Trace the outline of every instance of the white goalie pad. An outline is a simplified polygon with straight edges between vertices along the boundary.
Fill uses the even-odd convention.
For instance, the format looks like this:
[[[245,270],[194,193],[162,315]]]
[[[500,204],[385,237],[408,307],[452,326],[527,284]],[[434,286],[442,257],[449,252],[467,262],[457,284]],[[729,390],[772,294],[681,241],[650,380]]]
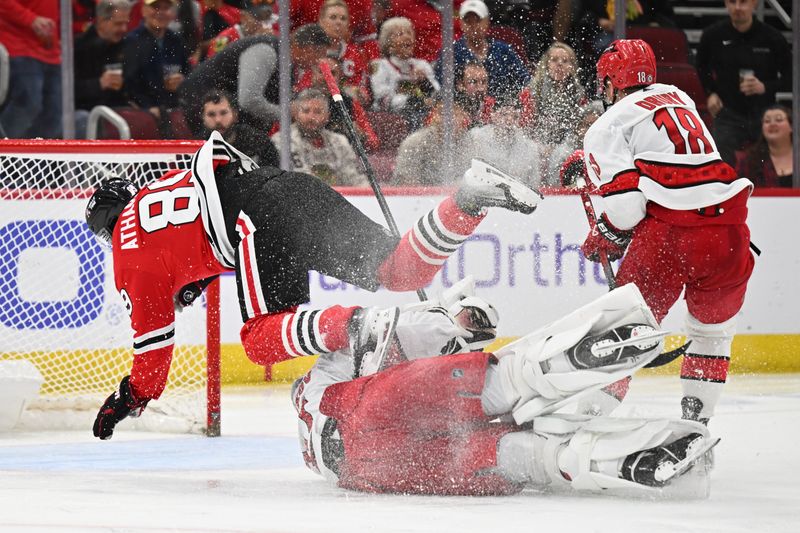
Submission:
[[[707,497],[709,492],[708,468],[706,462],[706,452],[718,442],[712,438],[706,426],[697,422],[683,420],[592,417],[580,415],[552,415],[534,419],[533,432],[565,447],[557,453],[547,454],[542,458],[545,462],[544,467],[552,479],[563,479],[558,473],[567,472],[572,480],[567,482],[572,489],[593,491],[610,490],[621,495],[638,494],[654,497]],[[678,464],[674,472],[665,472],[665,476],[670,476],[668,485],[661,487],[653,487],[620,478],[619,465],[631,454],[669,444],[691,434],[700,434],[703,438],[700,444],[687,455],[686,459]]]
[[[501,359],[500,367],[504,369],[506,381],[511,384],[507,388],[519,396],[512,413],[516,423],[524,423],[544,414],[551,413],[601,388],[633,374],[660,354],[666,332],[661,331],[653,315],[635,285],[629,284],[608,293],[568,315],[545,326],[495,352],[495,356]],[[564,353],[585,337],[605,332],[627,324],[644,324],[650,332],[628,343],[634,345],[638,341],[649,346],[646,352],[637,357],[590,369],[558,369],[555,363],[557,358],[564,359]],[[512,358],[511,362],[503,362],[503,358]]]
[[[36,397],[44,380],[41,374],[34,364],[26,360],[10,360],[8,361],[0,361],[0,431],[10,430],[16,426],[27,403]]]

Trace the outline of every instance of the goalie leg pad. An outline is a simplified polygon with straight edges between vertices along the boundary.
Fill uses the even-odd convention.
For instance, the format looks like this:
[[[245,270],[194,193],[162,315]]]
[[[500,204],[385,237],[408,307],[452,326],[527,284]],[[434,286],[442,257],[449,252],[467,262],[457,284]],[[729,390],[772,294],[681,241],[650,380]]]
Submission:
[[[636,372],[660,353],[665,333],[661,331],[635,285],[627,285],[608,293],[591,303],[503,348],[494,354],[499,358],[498,370],[503,382],[508,402],[515,406],[512,413],[517,423],[523,423],[543,414],[551,413],[565,405]],[[568,354],[575,354],[586,339],[595,339],[595,343],[589,342],[589,354],[579,358],[599,366],[577,369]],[[607,354],[600,344],[606,341],[606,335],[612,332],[618,337],[619,332],[626,328],[630,333],[637,329],[645,333],[642,337],[631,336],[621,341],[609,340]]]
[[[645,492],[664,485],[670,480],[665,472],[690,454],[694,445],[711,439],[708,429],[703,425],[693,421],[660,419],[586,418],[582,421],[580,416],[561,415],[545,417],[534,421],[534,431],[549,438],[563,439],[564,431],[570,429],[570,424],[578,426],[567,446],[559,450],[556,456],[544,456],[545,461],[556,461],[559,470],[569,477],[571,487],[578,490],[624,489]]]

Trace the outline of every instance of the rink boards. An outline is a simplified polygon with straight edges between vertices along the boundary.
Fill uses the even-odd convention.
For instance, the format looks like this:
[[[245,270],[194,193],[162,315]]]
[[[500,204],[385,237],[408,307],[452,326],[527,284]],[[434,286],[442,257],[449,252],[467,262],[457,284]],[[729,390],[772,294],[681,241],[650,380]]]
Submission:
[[[511,339],[566,313],[608,290],[600,268],[581,256],[579,249],[588,229],[578,196],[549,196],[532,216],[524,216],[495,209],[466,243],[448,261],[427,290],[431,297],[469,273],[476,278],[477,293],[493,303],[501,313],[499,336]],[[82,261],[91,259],[84,251],[90,244],[70,242],[21,242],[19,228],[26,223],[44,225],[73,224],[82,217],[85,200],[61,201],[58,210],[63,220],[25,221],[30,210],[23,211],[15,202],[0,202],[0,282],[0,309],[16,309],[35,306],[53,310],[34,325],[14,321],[15,313],[0,313],[0,340],[10,335],[30,337],[26,345],[43,350],[66,339],[76,339],[75,329],[96,329],[91,346],[69,346],[74,349],[102,350],[130,342],[127,338],[109,337],[106,320],[120,321],[117,297],[110,277],[87,276]],[[751,198],[749,219],[753,242],[764,252],[757,260],[744,308],[739,315],[732,367],[734,372],[775,372],[800,371],[800,285],[795,278],[800,268],[800,229],[796,223],[800,197],[759,197]],[[264,370],[247,362],[239,344],[240,318],[233,275],[222,276],[222,311],[223,379],[229,383],[264,379]],[[311,272],[312,300],[309,307],[333,305],[392,305],[417,301],[414,293],[397,294],[384,290],[372,293]],[[402,232],[417,220],[435,206],[443,196],[388,192],[388,202]],[[62,266],[54,274],[60,279],[51,295],[32,289],[34,279],[54,263]],[[376,201],[371,195],[347,195],[358,208],[377,221],[384,222]],[[311,362],[307,360],[277,364],[272,373],[275,378],[287,378],[303,371]],[[680,333],[686,306],[680,301],[664,321],[665,328]],[[83,285],[88,283],[99,284],[103,298],[92,301],[79,301],[83,294],[96,294]],[[87,231],[73,238],[81,241],[93,238]],[[6,245],[13,239],[16,243],[13,249]]]

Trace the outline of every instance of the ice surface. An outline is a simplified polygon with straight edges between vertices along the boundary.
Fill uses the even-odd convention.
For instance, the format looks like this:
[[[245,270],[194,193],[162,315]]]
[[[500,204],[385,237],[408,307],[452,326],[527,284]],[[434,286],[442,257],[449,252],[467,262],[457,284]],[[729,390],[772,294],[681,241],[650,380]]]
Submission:
[[[288,386],[223,390],[223,438],[118,431],[110,442],[93,440],[89,427],[85,432],[0,433],[0,531],[133,531],[392,532],[581,532],[637,533],[698,532],[800,532],[800,453],[800,376],[732,376],[710,429],[723,440],[716,450],[711,497],[703,501],[662,501],[634,500],[594,495],[558,495],[529,492],[506,498],[468,498],[368,495],[339,490],[304,468],[298,450],[294,412],[288,400]],[[638,416],[677,416],[680,391],[677,377],[636,378],[625,407],[628,413]]]

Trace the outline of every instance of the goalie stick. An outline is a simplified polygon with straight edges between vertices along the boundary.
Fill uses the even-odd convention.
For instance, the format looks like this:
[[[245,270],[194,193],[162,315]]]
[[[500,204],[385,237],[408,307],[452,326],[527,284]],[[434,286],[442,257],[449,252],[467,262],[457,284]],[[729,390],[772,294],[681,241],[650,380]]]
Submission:
[[[338,85],[332,74],[330,67],[325,61],[319,61],[318,66],[324,77],[329,90],[337,107],[341,113],[351,143],[364,169],[371,187],[374,193],[389,228],[393,235],[399,239],[401,237],[395,221],[375,176],[372,168],[349,113],[345,105]],[[427,297],[423,289],[417,289],[417,295],[421,301],[426,301]]]

